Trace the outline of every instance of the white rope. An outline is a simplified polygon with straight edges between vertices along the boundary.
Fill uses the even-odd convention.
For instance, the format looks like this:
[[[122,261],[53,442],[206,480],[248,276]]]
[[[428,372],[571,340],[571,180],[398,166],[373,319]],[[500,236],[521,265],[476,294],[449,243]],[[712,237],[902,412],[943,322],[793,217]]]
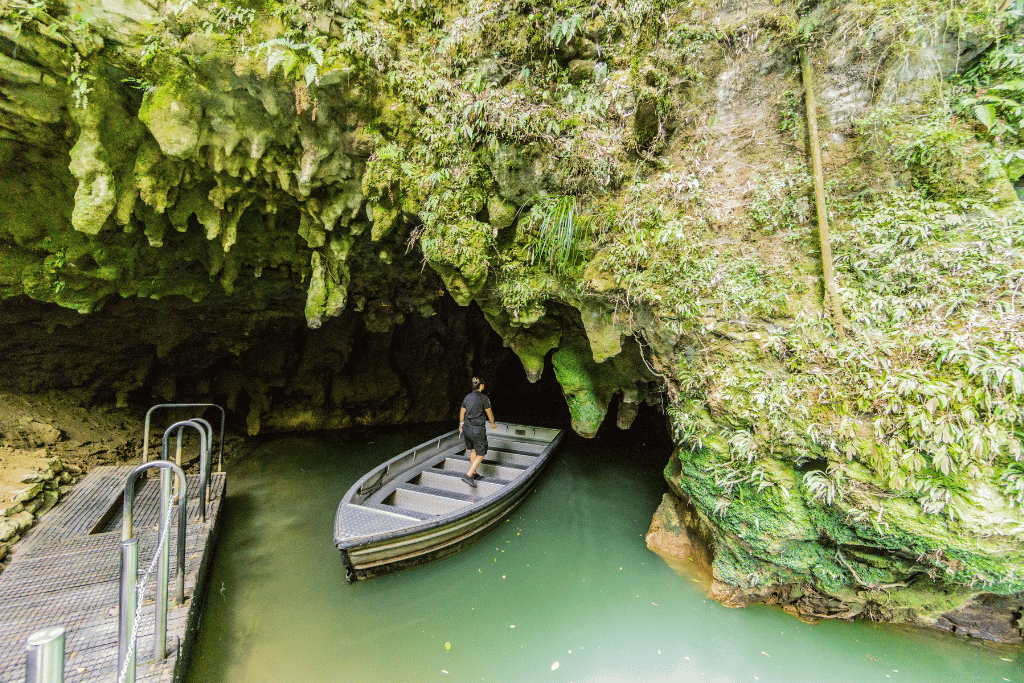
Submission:
[[[118,679],[118,683],[124,683],[136,644],[146,584],[155,568],[163,547],[169,536],[169,530],[171,526],[170,512],[174,504],[174,495],[168,499],[168,506],[164,516],[166,522],[164,529],[150,565],[137,587],[137,603],[133,627],[124,663]],[[154,639],[158,627],[155,623],[155,614],[154,617]],[[179,572],[183,569],[179,567]]]

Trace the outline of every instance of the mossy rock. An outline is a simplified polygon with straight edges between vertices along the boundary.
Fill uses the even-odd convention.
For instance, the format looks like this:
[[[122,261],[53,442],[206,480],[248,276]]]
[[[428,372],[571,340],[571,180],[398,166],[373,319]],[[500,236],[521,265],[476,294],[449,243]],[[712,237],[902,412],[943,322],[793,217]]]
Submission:
[[[160,85],[146,93],[138,114],[139,118],[147,127],[158,143],[162,152],[171,157],[185,159],[194,157],[199,148],[203,107],[193,91],[173,82]]]

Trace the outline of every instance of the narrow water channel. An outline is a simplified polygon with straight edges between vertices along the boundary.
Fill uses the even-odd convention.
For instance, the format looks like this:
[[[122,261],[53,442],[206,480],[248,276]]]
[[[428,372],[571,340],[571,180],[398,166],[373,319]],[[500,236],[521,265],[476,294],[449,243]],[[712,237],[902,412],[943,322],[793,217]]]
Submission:
[[[257,440],[229,469],[229,496],[205,611],[189,677],[189,683],[483,682],[635,682],[924,683],[1024,681],[1024,652],[926,631],[863,623],[827,622],[809,626],[769,606],[734,611],[708,599],[693,580],[677,573],[644,547],[645,533],[665,486],[660,474],[668,452],[638,444],[632,430],[625,438],[609,433],[588,441],[570,434],[536,490],[509,520],[460,554],[411,570],[350,585],[331,541],[335,507],[348,486],[374,465],[447,429],[447,425],[287,436]]]

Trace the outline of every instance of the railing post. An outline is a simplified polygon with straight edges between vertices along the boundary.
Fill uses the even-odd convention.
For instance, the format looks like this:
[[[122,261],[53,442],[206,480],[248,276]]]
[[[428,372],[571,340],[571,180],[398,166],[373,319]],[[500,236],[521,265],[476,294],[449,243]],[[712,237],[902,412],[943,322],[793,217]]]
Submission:
[[[169,564],[169,535],[170,515],[169,504],[171,496],[171,472],[166,468],[161,468],[160,478],[161,502],[161,534],[167,529],[167,543],[160,543],[160,554],[157,560],[157,579],[155,601],[154,660],[157,664],[161,664],[166,656],[167,593],[168,586]],[[179,567],[179,577],[184,575],[183,568]]]
[[[26,670],[25,683],[64,683],[65,628],[61,626],[55,626],[40,630],[30,635],[26,642]]]
[[[162,460],[168,461],[169,436],[177,428],[179,437],[179,445],[182,430],[186,427],[196,428],[200,438],[200,471],[201,477],[200,500],[200,510],[202,521],[206,522],[206,506],[207,500],[205,479],[208,475],[209,465],[206,461],[210,459],[210,448],[203,425],[210,424],[203,420],[187,420],[172,424],[164,432],[162,443]],[[182,505],[188,505],[186,500]]]
[[[171,471],[178,478],[181,503],[178,507],[179,525],[177,563],[177,604],[183,603],[184,595],[187,483],[183,470],[175,464],[165,460],[141,464],[132,471],[125,485],[122,519],[122,564],[120,606],[118,674],[126,673],[125,679],[117,683],[134,683],[136,659],[132,638],[136,631],[138,561],[138,542],[133,533],[133,508],[136,480],[147,470],[155,467],[161,469],[161,499],[160,554],[157,558],[157,577],[154,634],[154,660],[160,664],[166,657],[166,626],[169,561],[171,480]],[[164,449],[166,454],[168,429],[164,438]]]
[[[134,683],[136,674],[136,649],[133,645],[132,639],[135,629],[137,602],[137,587],[139,563],[138,538],[131,538],[121,542],[121,575],[119,609],[118,666],[118,683]],[[125,672],[124,681],[119,677]]]
[[[203,418],[192,418],[191,422],[197,423],[205,427],[207,434],[205,453],[201,451],[200,456],[200,476],[203,494],[201,498],[203,506],[201,512],[202,518],[205,523],[206,519],[206,503],[210,497],[210,478],[212,467],[213,429],[211,424]]]

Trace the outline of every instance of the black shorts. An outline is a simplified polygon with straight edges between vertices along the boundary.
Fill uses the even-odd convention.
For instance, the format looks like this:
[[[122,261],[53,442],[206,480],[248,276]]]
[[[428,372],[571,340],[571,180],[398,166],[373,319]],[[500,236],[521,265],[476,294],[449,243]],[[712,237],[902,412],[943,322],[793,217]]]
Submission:
[[[467,451],[474,450],[477,456],[485,456],[488,450],[488,443],[485,425],[478,426],[467,423],[463,427],[463,435],[465,446]]]

